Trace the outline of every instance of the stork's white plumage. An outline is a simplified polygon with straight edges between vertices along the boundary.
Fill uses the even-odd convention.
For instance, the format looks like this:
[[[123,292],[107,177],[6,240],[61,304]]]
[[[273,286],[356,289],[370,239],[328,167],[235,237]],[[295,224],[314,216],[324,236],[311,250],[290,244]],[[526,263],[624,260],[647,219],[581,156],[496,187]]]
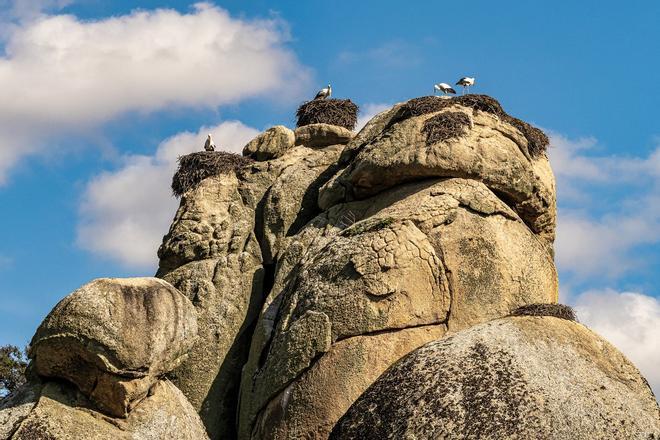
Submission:
[[[456,92],[449,84],[445,83],[439,83],[434,85],[434,93],[437,91],[443,92],[446,96],[448,93],[452,94],[456,94]]]
[[[212,138],[212,134],[208,134],[204,147],[205,151],[215,151],[215,144]]]
[[[330,84],[325,88],[321,89],[316,95],[314,99],[316,100],[319,99],[325,99],[330,97],[332,93],[332,89]]]
[[[457,81],[455,85],[459,85],[463,87],[463,93],[464,95],[467,89],[469,92],[469,87],[473,86],[475,82],[475,78],[473,77],[463,77]]]

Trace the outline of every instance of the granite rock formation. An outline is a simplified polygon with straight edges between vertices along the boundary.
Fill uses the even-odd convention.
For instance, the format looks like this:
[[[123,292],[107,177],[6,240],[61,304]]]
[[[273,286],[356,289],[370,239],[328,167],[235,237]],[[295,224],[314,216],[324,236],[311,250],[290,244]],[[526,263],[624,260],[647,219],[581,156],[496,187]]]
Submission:
[[[584,407],[586,421],[602,413],[631,427],[654,427],[646,418],[656,416],[638,372],[619,353],[582,326],[549,318],[505,318],[513,310],[546,310],[558,301],[558,280],[552,254],[556,220],[554,177],[544,150],[548,138],[537,129],[506,114],[494,99],[477,94],[448,99],[425,97],[398,104],[371,119],[357,134],[343,127],[312,121],[293,130],[277,125],[258,136],[243,149],[244,157],[225,152],[203,152],[206,156],[184,156],[172,186],[182,202],[159,250],[158,279],[143,280],[146,289],[170,292],[157,298],[136,300],[119,286],[132,280],[98,282],[80,306],[57,306],[72,318],[48,317],[34,338],[30,385],[3,403],[0,419],[6,438],[26,438],[40,429],[56,438],[79,438],[86,429],[120,438],[251,439],[326,439],[342,418],[338,433],[350,439],[349,426],[367,426],[348,408],[369,404],[364,399],[388,399],[369,394],[402,357],[461,339],[485,327],[502,346],[485,346],[524,376],[523,354],[546,368],[543,386],[527,378],[511,402],[538,415],[540,433],[561,414],[547,385],[574,377],[581,400],[588,400],[588,386],[604,384],[607,398]],[[464,404],[457,398],[446,403],[457,433],[467,429]],[[497,365],[487,370],[492,390],[511,379]],[[631,416],[621,416],[621,402],[610,396],[617,391],[630,398]],[[548,392],[547,406],[529,405],[529,394]],[[455,375],[454,387],[479,375],[471,371]],[[136,319],[130,328],[124,318],[142,313],[164,319]],[[557,362],[528,348],[541,347],[541,340]],[[406,382],[404,391],[413,395],[424,388]],[[421,433],[392,423],[392,432]],[[115,298],[108,307],[95,307],[101,298]],[[483,432],[500,432],[500,424],[489,426]],[[416,371],[417,363],[406,360],[408,371]],[[132,343],[129,334],[134,332],[143,345]],[[487,405],[490,398],[481,395],[479,404]],[[431,362],[429,375],[440,368]],[[89,344],[90,333],[99,341]]]

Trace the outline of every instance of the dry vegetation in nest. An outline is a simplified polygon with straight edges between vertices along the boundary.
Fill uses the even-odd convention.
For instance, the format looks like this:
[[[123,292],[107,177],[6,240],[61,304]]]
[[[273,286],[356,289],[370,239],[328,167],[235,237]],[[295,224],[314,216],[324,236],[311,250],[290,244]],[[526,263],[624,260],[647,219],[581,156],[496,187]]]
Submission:
[[[203,180],[208,177],[233,172],[237,172],[246,166],[251,164],[254,160],[237,154],[220,151],[204,151],[193,153],[179,157],[178,160],[179,165],[172,182],[172,192],[178,198],[191,189],[195,188]]]
[[[297,122],[297,127],[318,123],[324,123],[343,127],[349,130],[353,130],[357,122],[358,110],[358,106],[349,99],[342,100],[338,99],[332,99],[320,100],[307,101],[301,105],[296,112]]]
[[[444,112],[432,117],[425,122],[422,132],[426,134],[426,143],[428,145],[454,138],[458,138],[466,133],[470,127],[470,121],[469,116],[461,112]]]
[[[495,115],[504,121],[512,125],[520,131],[528,141],[529,152],[533,157],[537,157],[542,154],[547,150],[549,143],[548,137],[539,129],[521,120],[511,116],[506,113],[497,100],[486,95],[469,94],[448,99],[443,97],[429,96],[411,99],[401,107],[397,116],[392,122],[398,122],[405,119],[439,111],[448,107],[456,104]]]
[[[571,307],[560,304],[538,303],[536,304],[531,304],[522,306],[517,308],[511,312],[510,316],[551,316],[572,321],[577,321],[577,317],[575,312]]]

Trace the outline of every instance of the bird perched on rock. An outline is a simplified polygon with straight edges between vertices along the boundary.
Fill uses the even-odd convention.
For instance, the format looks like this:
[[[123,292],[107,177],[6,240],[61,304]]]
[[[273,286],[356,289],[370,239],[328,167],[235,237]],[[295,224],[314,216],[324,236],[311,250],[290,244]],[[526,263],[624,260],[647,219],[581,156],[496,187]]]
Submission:
[[[321,89],[316,95],[314,99],[317,100],[322,100],[330,97],[332,93],[332,89],[330,84],[325,88]]]
[[[465,94],[466,90],[466,88],[469,92],[469,87],[474,85],[475,81],[475,77],[463,77],[455,84],[463,87],[463,94]]]
[[[448,93],[452,94],[456,94],[456,92],[449,84],[445,83],[434,84],[434,94],[437,90],[443,92],[446,96]]]
[[[215,151],[215,144],[212,138],[212,134],[208,134],[204,147],[205,151]]]

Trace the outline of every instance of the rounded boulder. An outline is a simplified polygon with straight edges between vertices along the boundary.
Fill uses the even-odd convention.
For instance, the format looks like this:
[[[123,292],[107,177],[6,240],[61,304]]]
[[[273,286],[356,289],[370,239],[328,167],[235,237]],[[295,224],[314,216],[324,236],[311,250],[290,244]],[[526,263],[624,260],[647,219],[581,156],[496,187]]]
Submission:
[[[159,376],[174,369],[183,360],[195,341],[197,330],[196,312],[191,302],[168,282],[154,278],[138,278],[116,279],[105,278],[95,280],[81,287],[58,303],[40,325],[30,345],[30,356],[36,371],[40,376],[63,378],[73,383],[105,411],[116,416],[124,416],[135,403],[145,397]]]
[[[441,438],[464,439],[538,438],[549,439],[645,439],[660,438],[660,410],[648,384],[634,365],[609,343],[579,323],[551,316],[511,316],[479,325],[423,346],[399,361],[377,380],[353,405],[333,429],[330,439],[398,439],[403,438],[432,439]]]

